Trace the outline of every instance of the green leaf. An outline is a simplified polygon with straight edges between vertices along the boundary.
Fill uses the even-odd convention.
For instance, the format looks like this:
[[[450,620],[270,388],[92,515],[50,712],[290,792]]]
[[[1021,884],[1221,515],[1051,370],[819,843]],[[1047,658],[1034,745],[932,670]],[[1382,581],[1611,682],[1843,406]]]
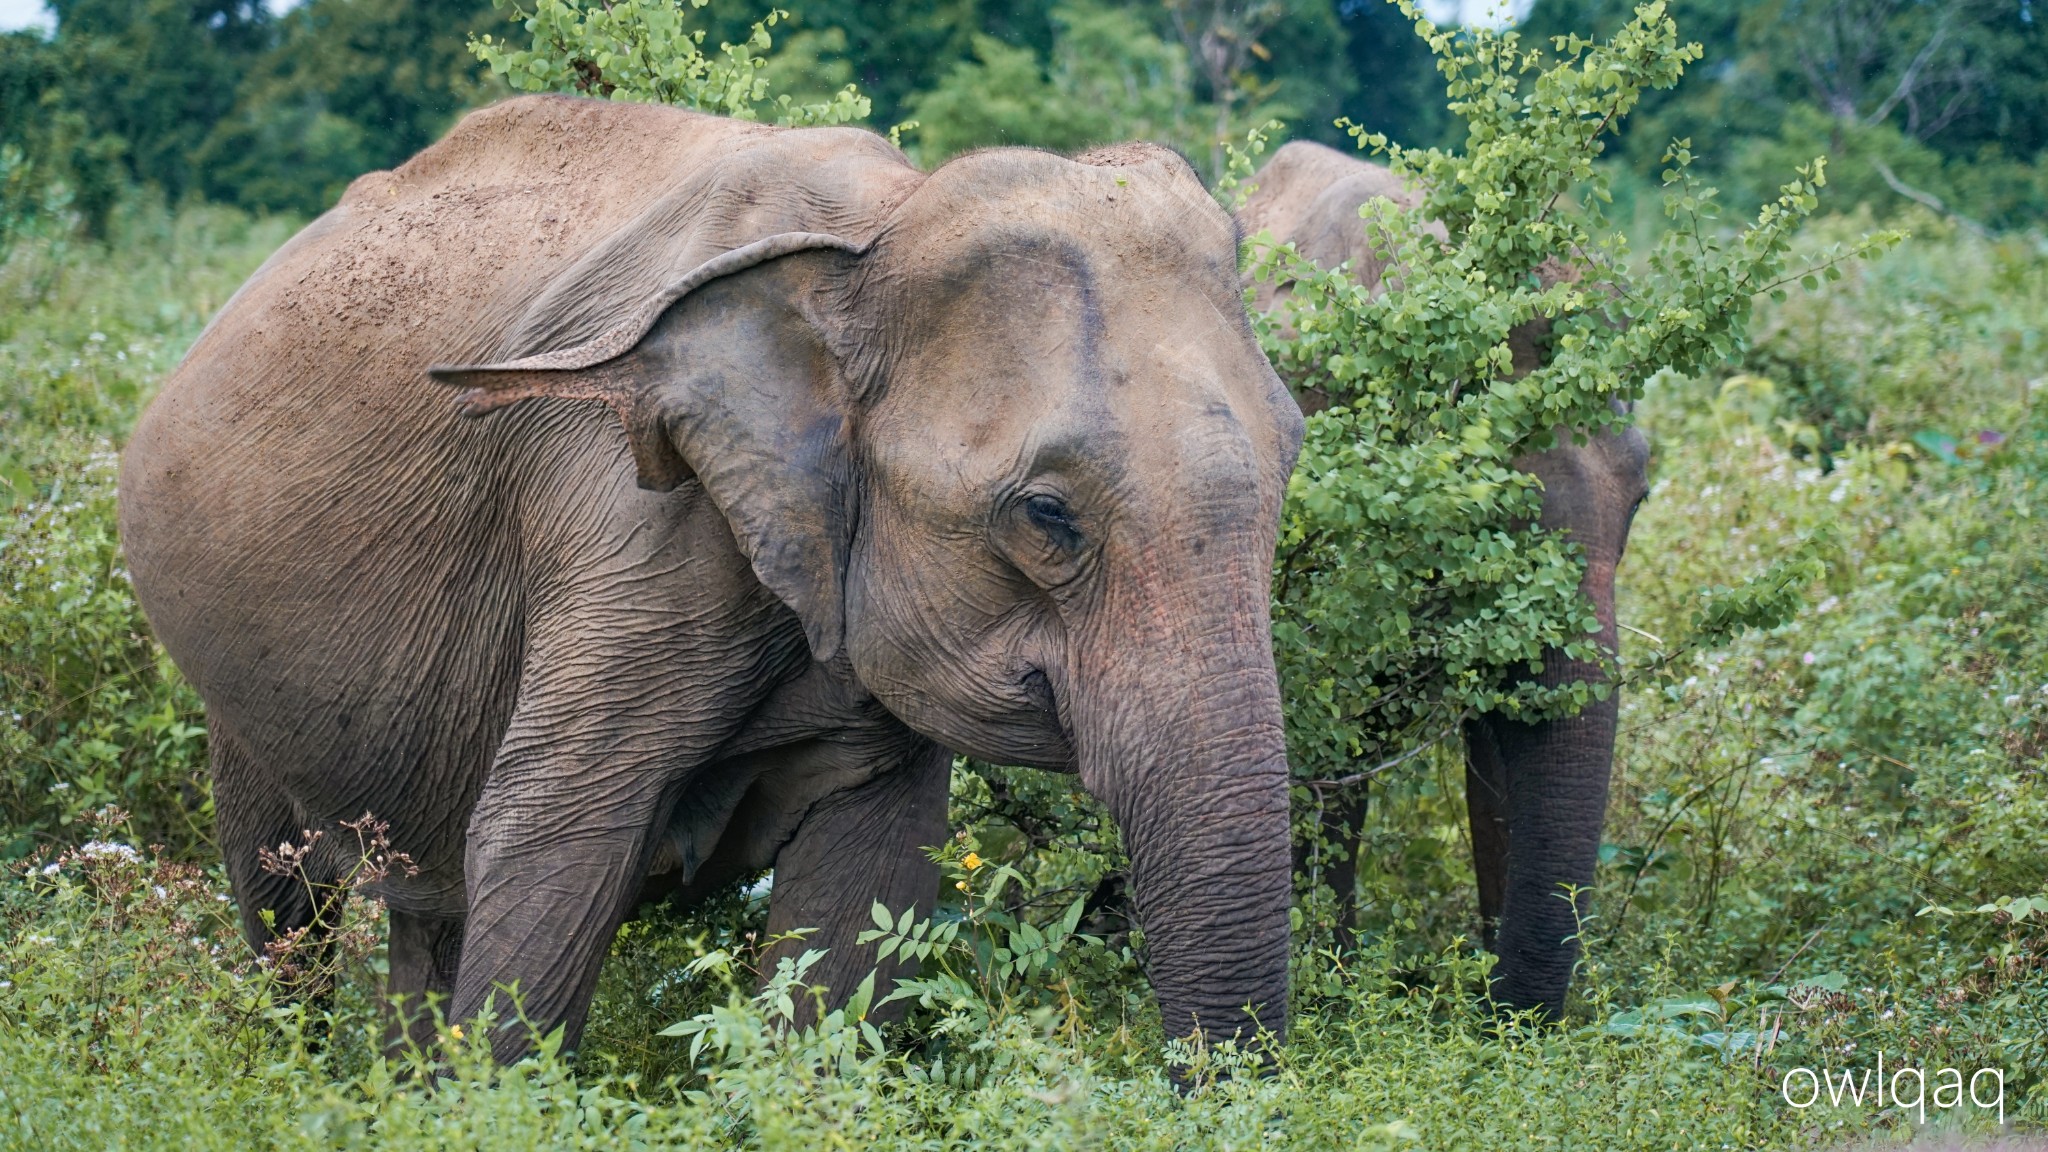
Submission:
[[[848,1016],[855,1020],[865,1020],[873,1001],[877,973],[871,969],[843,1007]]]

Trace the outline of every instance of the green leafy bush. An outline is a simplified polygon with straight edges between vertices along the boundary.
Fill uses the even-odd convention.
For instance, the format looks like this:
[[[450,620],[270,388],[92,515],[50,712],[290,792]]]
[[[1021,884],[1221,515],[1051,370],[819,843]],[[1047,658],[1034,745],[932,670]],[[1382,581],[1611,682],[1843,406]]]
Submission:
[[[218,881],[105,838],[0,881],[0,1056],[13,1071],[0,1088],[10,1130],[42,1147],[317,1148],[818,1148],[1059,1148],[1098,1143],[1137,1150],[1282,1144],[1305,1147],[1455,1147],[1567,1140],[1580,1147],[1635,1149],[1705,1139],[1740,1147],[1766,1146],[1797,1131],[1773,1111],[1769,1090],[1748,1066],[1692,1061],[1682,1039],[1526,1030],[1494,1020],[1470,994],[1479,968],[1455,954],[1437,958],[1422,981],[1397,981],[1385,955],[1367,952],[1306,988],[1293,1042],[1270,1076],[1239,1076],[1245,1061],[1227,1051],[1179,1052],[1193,1090],[1179,1095],[1149,1050],[1093,1031],[1068,1005],[1044,1015],[975,1000],[946,1008],[943,1046],[905,1048],[865,1018],[860,1000],[806,1028],[789,1027],[794,1000],[809,995],[802,958],[786,959],[756,993],[737,990],[751,975],[732,953],[704,953],[685,975],[727,998],[673,1029],[689,1073],[661,1083],[604,1071],[601,1051],[571,1062],[554,1042],[509,1069],[491,1065],[481,1029],[442,1028],[441,1079],[411,1075],[417,1056],[384,1054],[383,1023],[366,999],[345,993],[318,1010],[280,1001],[275,979],[235,947]]]
[[[1749,227],[1726,239],[1714,232],[1714,193],[1687,175],[1688,145],[1674,142],[1667,174],[1669,227],[1640,269],[1598,209],[1607,198],[1602,141],[1648,89],[1673,85],[1698,48],[1682,44],[1661,3],[1648,4],[1607,44],[1560,37],[1556,61],[1521,47],[1517,34],[1440,34],[1408,6],[1450,82],[1451,110],[1469,125],[1466,151],[1410,150],[1354,128],[1361,144],[1388,152],[1395,171],[1428,191],[1414,212],[1381,200],[1364,208],[1367,225],[1397,262],[1388,290],[1373,291],[1279,251],[1258,272],[1294,281],[1288,308],[1264,327],[1266,349],[1283,374],[1329,395],[1333,407],[1313,415],[1282,526],[1275,622],[1297,771],[1335,777],[1449,731],[1468,710],[1529,714],[1575,709],[1605,686],[1580,684],[1550,690],[1514,677],[1552,648],[1596,662],[1592,609],[1577,594],[1583,563],[1568,543],[1531,526],[1540,508],[1540,483],[1511,467],[1516,457],[1552,445],[1555,428],[1598,432],[1614,425],[1655,372],[1692,373],[1728,359],[1745,345],[1752,298],[1835,269],[1837,259],[1881,248],[1896,237],[1877,237],[1785,270],[1794,231],[1817,207],[1822,162],[1805,167]],[[1700,621],[1722,634],[1750,623],[1775,623],[1784,606],[1754,597],[1724,598]],[[1508,334],[1539,319],[1550,324],[1549,354],[1532,372],[1514,376]],[[1543,277],[1544,268],[1571,267],[1573,276]]]
[[[773,9],[755,25],[745,42],[721,44],[716,58],[701,51],[707,31],[689,26],[689,11],[705,7],[709,0],[617,0],[598,4],[585,0],[538,0],[531,14],[516,0],[494,0],[532,33],[532,47],[523,49],[501,44],[489,33],[471,42],[471,51],[515,88],[524,91],[571,91],[611,99],[670,104],[751,120],[766,113],[782,124],[840,124],[866,118],[871,103],[849,84],[824,103],[801,105],[787,94],[772,95],[766,70],[773,43],[769,30],[787,14]]]

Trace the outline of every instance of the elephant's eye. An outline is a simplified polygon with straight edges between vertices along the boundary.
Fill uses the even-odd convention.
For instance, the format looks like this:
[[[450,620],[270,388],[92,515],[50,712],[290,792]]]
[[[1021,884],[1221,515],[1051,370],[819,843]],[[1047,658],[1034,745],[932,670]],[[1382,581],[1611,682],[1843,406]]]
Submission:
[[[1070,552],[1080,550],[1082,537],[1077,524],[1065,502],[1055,496],[1044,494],[1035,494],[1026,499],[1023,506],[1025,514],[1032,524],[1044,534],[1049,544],[1061,551]]]
[[[1647,499],[1649,493],[1645,492],[1637,497],[1631,505],[1624,522],[1624,534],[1630,528],[1637,514]]]
[[[1093,553],[1090,540],[1083,529],[1084,521],[1061,496],[1041,490],[1012,497],[1000,505],[990,542],[995,552],[1032,583],[1049,590],[1069,585],[1089,567]]]

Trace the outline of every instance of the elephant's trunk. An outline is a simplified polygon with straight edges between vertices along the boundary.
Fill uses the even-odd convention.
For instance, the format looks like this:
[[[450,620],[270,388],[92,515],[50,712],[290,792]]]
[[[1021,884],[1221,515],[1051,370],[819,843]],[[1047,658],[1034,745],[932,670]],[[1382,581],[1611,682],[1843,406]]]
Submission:
[[[1063,711],[1073,736],[1083,781],[1117,818],[1131,862],[1129,878],[1135,915],[1144,933],[1148,969],[1168,1035],[1249,1040],[1261,1029],[1284,1037],[1287,1019],[1291,871],[1288,782],[1280,700],[1272,657],[1265,587],[1247,570],[1232,589],[1204,588],[1198,598],[1214,610],[1173,618],[1174,605],[1188,605],[1193,589],[1138,589],[1136,616],[1114,613],[1137,631],[1095,638],[1075,664]]]
[[[1606,808],[1618,717],[1618,697],[1589,703],[1578,715],[1530,724],[1490,715],[1468,724],[1472,824],[1482,915],[1487,921],[1489,944],[1499,958],[1493,991],[1497,1000],[1516,1009],[1534,1009],[1552,1018],[1561,1011],[1579,952],[1577,936],[1595,874]],[[1615,651],[1612,565],[1593,564],[1585,585],[1602,625],[1601,646]],[[1605,679],[1603,668],[1548,651],[1538,682],[1548,685]]]

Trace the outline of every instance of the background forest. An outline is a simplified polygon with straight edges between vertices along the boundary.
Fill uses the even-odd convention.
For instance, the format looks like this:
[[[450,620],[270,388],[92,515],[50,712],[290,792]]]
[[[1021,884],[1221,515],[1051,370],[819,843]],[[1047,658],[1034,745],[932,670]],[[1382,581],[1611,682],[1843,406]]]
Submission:
[[[2048,1124],[2048,237],[2048,60],[2030,0],[1680,0],[1670,10],[1704,56],[1618,123],[1598,167],[1616,227],[1646,253],[1679,226],[1657,209],[1674,136],[1735,221],[1773,199],[1797,166],[1827,155],[1826,184],[1787,257],[1840,278],[1758,300],[1715,357],[1631,385],[1656,455],[1620,582],[1626,680],[1612,800],[1582,970],[1561,1026],[1503,1020],[1486,1008],[1459,750],[1436,744],[1370,782],[1353,936],[1339,936],[1311,876],[1299,907],[1294,1034],[1264,1076],[1232,1054],[1166,1044],[1140,974],[1143,940],[1095,900],[1119,864],[1115,830],[1067,778],[965,763],[957,773],[946,881],[964,886],[927,920],[878,921],[877,933],[938,956],[911,1019],[882,1033],[850,1011],[800,1035],[778,1025],[802,972],[786,969],[753,994],[764,903],[756,885],[688,918],[665,913],[628,925],[614,946],[583,1050],[493,1070],[473,1037],[445,1028],[449,1075],[422,1081],[380,1051],[375,910],[355,903],[340,938],[341,990],[316,1004],[289,1000],[232,929],[212,834],[202,707],[151,639],[122,567],[113,518],[115,455],[142,404],[238,283],[358,173],[403,161],[469,108],[514,90],[468,46],[488,34],[503,52],[528,41],[510,7],[456,0],[310,0],[285,12],[208,0],[55,0],[56,32],[0,35],[0,864],[0,1147],[1361,1147],[1837,1148]],[[1246,177],[1245,133],[1264,123],[1350,149],[1340,117],[1414,147],[1468,145],[1426,42],[1381,0],[790,3],[759,74],[809,116],[892,128],[921,165],[988,143],[1058,148],[1138,136],[1176,145],[1222,189]],[[2000,1070],[2002,1108],[1785,1102],[1788,1068],[1864,1066],[1880,1050],[1895,1064]],[[1614,35],[1634,9],[1618,0],[1535,0],[1524,35]],[[1716,634],[1701,621],[1775,572],[1786,578],[1779,608]],[[715,45],[747,43],[762,10],[720,2],[686,11]],[[1837,262],[1842,248],[1883,227],[1912,237],[1871,260]],[[1733,237],[1710,215],[1691,237]]]
[[[1337,143],[1341,116],[1409,145],[1457,144],[1431,56],[1397,9],[1379,0],[1062,0],[856,0],[840,3],[789,0],[770,69],[776,89],[810,101],[853,83],[872,101],[871,125],[918,121],[906,142],[927,165],[968,147],[1002,143],[1069,149],[1118,137],[1169,141],[1219,175],[1218,138],[1275,117],[1297,134]],[[175,205],[195,200],[308,215],[330,205],[353,175],[395,164],[436,138],[460,110],[508,91],[480,73],[464,44],[471,35],[516,31],[511,5],[477,0],[308,0],[278,15],[258,0],[52,0],[56,34],[23,31],[0,35],[0,144],[13,148],[10,174],[25,164],[65,179],[72,206],[98,235],[123,187],[150,187]],[[1869,203],[1881,213],[1929,199],[1987,228],[2028,225],[2048,207],[2048,37],[2029,0],[1682,0],[1671,8],[1685,36],[1702,44],[1706,58],[1672,91],[1655,94],[1624,128],[1619,159],[1649,177],[1671,137],[1696,138],[1703,171],[1744,207],[1774,193],[1779,173],[1824,151],[1832,157],[1833,208]],[[1612,33],[1634,7],[1623,0],[1535,0],[1521,27],[1531,35]],[[711,44],[742,41],[762,11],[723,3],[696,12]],[[20,172],[6,178],[14,214],[41,183]]]

